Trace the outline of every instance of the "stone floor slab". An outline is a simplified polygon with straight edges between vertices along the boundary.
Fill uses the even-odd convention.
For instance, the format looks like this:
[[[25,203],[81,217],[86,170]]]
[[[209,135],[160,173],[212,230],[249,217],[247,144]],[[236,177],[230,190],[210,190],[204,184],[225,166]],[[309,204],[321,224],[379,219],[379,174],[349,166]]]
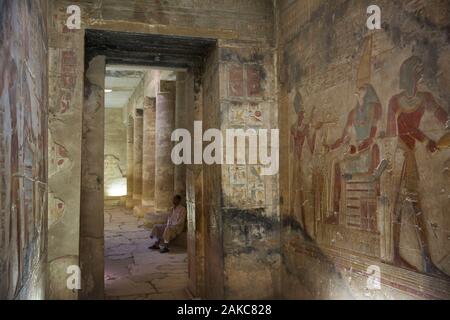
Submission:
[[[143,228],[143,220],[133,216],[132,211],[121,207],[105,207],[105,291],[106,299],[145,300],[159,300],[190,299],[185,290],[188,284],[187,261],[187,254],[185,248],[171,247],[170,253],[162,254],[157,251],[147,249],[154,241],[149,238],[149,231]]]

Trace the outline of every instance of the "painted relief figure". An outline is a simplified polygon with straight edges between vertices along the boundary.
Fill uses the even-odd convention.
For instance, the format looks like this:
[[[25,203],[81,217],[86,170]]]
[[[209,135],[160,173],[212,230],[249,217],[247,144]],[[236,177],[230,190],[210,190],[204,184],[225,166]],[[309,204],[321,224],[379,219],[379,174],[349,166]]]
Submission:
[[[350,227],[373,231],[377,231],[376,210],[377,198],[379,194],[379,177],[381,173],[379,148],[375,140],[382,111],[381,103],[373,86],[369,84],[370,78],[370,67],[372,39],[368,38],[366,42],[357,76],[357,83],[355,95],[357,100],[356,105],[348,114],[346,123],[341,137],[327,147],[332,151],[342,147],[346,147],[343,160],[335,162],[333,170],[333,177],[331,205],[332,213],[325,218],[326,223],[333,224],[343,223]]]
[[[381,116],[381,104],[373,88],[370,84],[366,84],[358,88],[356,95],[358,100],[355,108],[349,113],[346,124],[341,137],[330,146],[330,150],[334,150],[345,145],[348,147],[344,161],[340,163],[336,163],[334,167],[333,211],[338,213],[341,212],[342,178],[344,178],[348,184],[355,184],[354,188],[350,188],[346,191],[354,193],[354,202],[345,209],[357,209],[356,215],[362,214],[362,218],[361,225],[354,225],[372,230],[376,229],[375,221],[376,207],[374,207],[374,202],[363,204],[361,200],[361,193],[366,193],[371,190],[373,196],[379,196],[379,182],[375,183],[372,188],[367,185],[362,189],[357,186],[359,184],[368,184],[361,181],[359,183],[354,179],[358,175],[364,174],[372,176],[380,163],[380,154],[378,146],[375,142],[375,138],[377,131],[377,126]],[[328,222],[333,223],[338,223],[335,219],[333,214]],[[370,190],[364,188],[368,186]]]
[[[448,114],[435,100],[431,93],[417,90],[423,75],[423,63],[419,57],[413,56],[403,62],[400,71],[400,93],[392,97],[390,101],[387,128],[387,137],[399,137],[399,148],[403,151],[405,159],[402,167],[400,192],[395,206],[395,222],[393,227],[394,255],[394,264],[408,268],[416,269],[401,257],[400,250],[400,237],[402,218],[406,213],[404,208],[409,206],[414,214],[412,218],[415,223],[416,234],[421,252],[423,264],[423,270],[428,273],[444,275],[436,266],[431,259],[426,232],[426,227],[419,196],[419,173],[415,153],[416,142],[426,143],[427,150],[431,153],[437,152],[439,148],[437,143],[428,137],[419,128],[423,117],[426,112],[431,113],[444,126],[448,119]]]
[[[314,153],[315,148],[316,132],[323,124],[319,123],[312,128],[310,124],[305,123],[305,113],[302,104],[302,98],[299,92],[297,90],[294,100],[294,108],[297,115],[296,123],[291,128],[291,149],[293,152],[294,157],[293,164],[293,173],[291,185],[290,204],[290,215],[302,224],[302,226],[308,236],[311,236],[312,232],[306,228],[305,207],[305,200],[302,179],[302,155],[305,144],[309,149],[311,153]],[[314,107],[311,113],[311,121],[314,113]]]

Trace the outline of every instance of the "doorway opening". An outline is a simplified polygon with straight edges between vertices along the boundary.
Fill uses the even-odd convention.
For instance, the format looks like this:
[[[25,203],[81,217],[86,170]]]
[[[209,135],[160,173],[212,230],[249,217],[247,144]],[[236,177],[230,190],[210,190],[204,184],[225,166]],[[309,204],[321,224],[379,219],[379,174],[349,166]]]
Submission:
[[[171,134],[174,129],[181,128],[192,130],[194,120],[202,120],[203,100],[202,82],[205,71],[214,72],[207,60],[218,59],[213,53],[216,46],[216,40],[91,30],[86,30],[86,62],[83,131],[80,250],[80,260],[83,267],[84,296],[117,299],[186,299],[193,296],[201,296],[205,269],[204,265],[203,200],[201,196],[202,183],[198,178],[199,167],[176,166],[170,161],[172,147]],[[171,211],[172,199],[177,193],[181,196],[183,206],[187,207],[186,227],[170,243],[170,251],[164,254],[149,248],[153,241],[149,239],[150,231],[155,224],[165,223]]]
[[[155,174],[155,119],[145,119],[147,115],[153,116],[146,100],[158,94],[157,85],[159,81],[177,81],[185,71],[181,70],[152,68],[144,66],[131,66],[107,65],[105,81],[105,122],[104,185],[105,205],[104,209],[105,239],[105,255],[104,259],[105,279],[105,299],[189,299],[187,292],[188,280],[186,232],[179,234],[170,245],[170,253],[164,254],[148,248],[154,242],[148,238],[152,227],[149,221],[155,213],[154,202],[154,191],[148,190],[150,185],[156,181],[150,174]]]

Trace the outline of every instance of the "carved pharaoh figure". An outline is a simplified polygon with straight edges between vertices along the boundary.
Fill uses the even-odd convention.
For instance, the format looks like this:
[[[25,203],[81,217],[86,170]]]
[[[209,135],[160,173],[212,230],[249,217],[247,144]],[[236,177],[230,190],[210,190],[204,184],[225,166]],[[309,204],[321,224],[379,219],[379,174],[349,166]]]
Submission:
[[[445,276],[433,262],[430,253],[426,230],[425,220],[420,201],[419,188],[419,174],[415,152],[416,142],[426,143],[427,150],[431,153],[437,152],[439,148],[437,143],[430,138],[419,128],[423,117],[426,112],[431,113],[444,126],[448,119],[448,114],[436,101],[431,93],[417,90],[423,75],[423,63],[419,57],[413,56],[404,61],[400,69],[400,93],[392,97],[389,103],[387,130],[387,137],[398,137],[399,148],[403,151],[404,157],[399,194],[394,208],[395,220],[393,226],[394,258],[394,264],[413,269],[417,269],[400,256],[400,237],[402,220],[407,212],[406,207],[412,208],[413,219],[421,252],[423,264],[423,270],[428,273],[432,273]]]

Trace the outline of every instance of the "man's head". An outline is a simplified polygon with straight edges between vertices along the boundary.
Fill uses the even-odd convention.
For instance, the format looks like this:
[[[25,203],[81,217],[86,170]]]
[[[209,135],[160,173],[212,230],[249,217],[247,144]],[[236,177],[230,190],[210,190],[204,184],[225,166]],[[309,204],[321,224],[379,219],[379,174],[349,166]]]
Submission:
[[[363,107],[363,106],[367,107],[375,103],[380,103],[380,101],[377,94],[375,90],[371,84],[366,84],[359,87],[356,92],[355,95],[357,99],[359,106]]]
[[[400,73],[400,89],[405,90],[409,96],[413,96],[416,92],[418,83],[422,80],[424,69],[423,63],[421,59],[416,56],[412,56],[403,62],[401,66]]]
[[[355,93],[355,96],[360,107],[364,105],[364,99],[366,95],[368,86],[369,85],[365,84],[358,87]]]
[[[175,195],[173,198],[173,204],[175,207],[179,205],[180,204],[182,199],[180,195]]]

